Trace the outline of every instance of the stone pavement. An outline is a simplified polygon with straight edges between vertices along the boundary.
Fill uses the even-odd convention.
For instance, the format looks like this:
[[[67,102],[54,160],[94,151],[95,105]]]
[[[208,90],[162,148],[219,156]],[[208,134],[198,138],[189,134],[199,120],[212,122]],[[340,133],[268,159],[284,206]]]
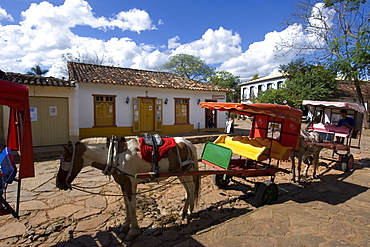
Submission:
[[[180,246],[234,246],[238,247],[249,246],[370,246],[370,167],[368,163],[365,167],[340,175],[326,175],[316,184],[311,185],[306,189],[300,190],[279,199],[276,203],[256,209],[252,212],[227,221],[194,234],[191,239],[185,241]]]
[[[180,246],[338,246],[370,246],[370,159],[356,160],[355,171],[344,173],[334,169],[302,188],[284,182],[284,177],[276,177],[280,195],[276,203],[259,208],[253,207],[254,197],[239,186],[232,185],[226,190],[218,190],[212,185],[209,176],[202,178],[202,197],[193,220],[188,224],[180,219],[178,215],[182,206],[183,191],[179,197],[177,193],[181,188],[179,184],[172,185],[160,193],[149,194],[139,197],[138,215],[139,223],[144,233],[133,241],[124,241],[125,234],[117,230],[124,220],[124,214],[121,197],[90,194],[76,190],[60,191],[55,187],[55,177],[59,164],[55,159],[36,163],[37,177],[22,180],[21,210],[20,221],[9,215],[0,216],[0,246]],[[115,183],[109,183],[109,179],[98,170],[85,167],[73,184],[95,187],[89,191],[106,193],[111,195],[121,193]],[[8,187],[7,199],[14,204],[15,192],[15,183]],[[153,185],[140,185],[142,190],[152,188]],[[201,145],[196,146],[201,150]]]
[[[10,215],[0,216],[0,246],[143,246],[147,247],[154,246],[284,246],[370,246],[370,159],[360,157],[369,157],[369,143],[364,138],[362,150],[353,152],[356,159],[355,171],[343,173],[334,166],[322,162],[321,168],[328,169],[321,172],[320,179],[314,180],[303,188],[289,183],[289,175],[279,173],[276,179],[279,190],[279,198],[274,204],[258,208],[254,207],[254,196],[243,187],[231,184],[224,190],[219,190],[213,184],[210,176],[203,177],[201,197],[193,219],[190,223],[180,219],[179,214],[183,205],[183,190],[177,182],[160,189],[160,193],[148,193],[138,196],[138,221],[144,232],[133,241],[124,241],[126,234],[118,230],[124,219],[123,201],[118,186],[98,170],[86,167],[73,183],[77,185],[91,187],[90,194],[74,189],[70,191],[59,191],[55,185],[55,177],[60,161],[54,158],[36,162],[36,177],[22,180],[20,219],[15,219]],[[14,206],[17,183],[12,183],[7,190],[7,200]],[[140,185],[140,190],[152,189],[158,184]],[[201,143],[205,141],[202,136],[195,136],[193,142]],[[199,155],[204,144],[196,144]],[[208,133],[209,140],[215,137]],[[93,194],[101,193],[106,195]]]

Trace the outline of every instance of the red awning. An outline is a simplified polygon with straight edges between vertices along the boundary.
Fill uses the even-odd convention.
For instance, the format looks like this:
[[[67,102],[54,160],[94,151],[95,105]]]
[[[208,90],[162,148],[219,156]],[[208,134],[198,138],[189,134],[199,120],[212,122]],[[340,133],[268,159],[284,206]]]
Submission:
[[[19,178],[35,177],[34,166],[31,123],[30,118],[29,97],[28,88],[22,85],[2,80],[0,80],[0,105],[5,105],[11,107],[7,145],[10,149],[20,151],[20,159]]]
[[[201,108],[206,108],[211,110],[228,111],[238,113],[244,115],[250,115],[261,114],[284,119],[288,119],[299,124],[301,123],[302,119],[302,111],[291,107],[287,105],[265,104],[254,104],[232,103],[222,103],[208,102],[199,103]]]

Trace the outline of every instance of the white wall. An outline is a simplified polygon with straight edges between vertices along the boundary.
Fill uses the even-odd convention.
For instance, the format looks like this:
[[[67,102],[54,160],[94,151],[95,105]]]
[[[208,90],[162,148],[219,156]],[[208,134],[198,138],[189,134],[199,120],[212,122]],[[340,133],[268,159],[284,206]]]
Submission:
[[[263,81],[264,80],[260,80],[256,82],[251,81],[250,83],[243,85],[241,85],[241,100],[246,100],[252,98],[252,96],[250,93],[250,88],[253,87],[254,87],[254,96],[257,97],[258,95],[258,89],[260,85],[262,91],[267,91],[267,85],[271,83],[272,83],[272,89],[278,89],[278,82],[282,82],[285,81],[285,78],[279,77],[277,78],[270,79]]]
[[[116,123],[118,127],[123,127],[132,126],[132,98],[141,97],[155,97],[163,100],[163,125],[173,125],[175,120],[175,105],[174,98],[189,98],[190,123],[194,125],[194,129],[198,128],[198,121],[200,124],[199,128],[205,128],[205,109],[201,109],[197,103],[199,98],[203,103],[206,99],[211,100],[213,95],[224,95],[226,99],[226,93],[222,92],[195,91],[191,90],[169,89],[162,88],[136,87],[117,85],[83,83],[79,83],[78,92],[80,104],[79,108],[80,128],[90,128],[94,125],[93,94],[110,95],[116,96]],[[225,122],[225,115],[221,111],[218,115],[218,126],[224,126]],[[130,97],[130,103],[126,105],[126,98]],[[168,104],[164,104],[166,97],[168,100]],[[217,102],[225,102],[225,100],[219,101]]]

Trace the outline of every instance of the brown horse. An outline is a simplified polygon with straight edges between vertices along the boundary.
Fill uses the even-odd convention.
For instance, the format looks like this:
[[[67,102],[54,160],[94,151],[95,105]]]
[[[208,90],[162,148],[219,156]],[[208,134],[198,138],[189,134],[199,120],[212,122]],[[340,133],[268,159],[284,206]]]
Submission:
[[[110,149],[109,140],[107,143],[107,138],[90,138],[81,140],[74,145],[70,143],[65,147],[65,153],[61,160],[61,164],[57,175],[56,182],[57,187],[64,190],[71,189],[71,184],[83,167],[92,166],[105,172],[105,174],[109,173],[108,165],[112,159],[116,161],[116,165],[110,170],[110,174],[120,186],[123,193],[124,201],[126,209],[126,218],[121,229],[128,232],[126,239],[131,240],[141,233],[136,216],[136,202],[137,184],[154,181],[155,182],[166,179],[166,177],[156,177],[152,179],[136,179],[134,174],[151,172],[153,168],[152,162],[145,161],[141,156],[140,147],[140,140],[138,137],[127,141],[123,138],[118,143],[115,157],[109,157]],[[198,170],[198,165],[196,149],[191,142],[180,137],[175,137],[173,142],[175,146],[171,147],[166,153],[165,157],[161,158],[158,162],[159,173],[164,172],[177,172],[186,175],[186,171],[194,171]],[[185,204],[182,213],[182,217],[190,216],[198,199],[200,191],[200,176],[177,176],[186,190],[186,195]]]
[[[312,163],[313,169],[312,178],[315,178],[318,165],[319,155],[323,147],[315,145],[308,145],[307,142],[316,143],[322,143],[323,141],[321,137],[317,132],[311,131],[302,130],[301,132],[299,149],[291,153],[290,157],[292,162],[292,181],[300,183],[301,177],[301,165],[303,160],[307,165],[303,173],[303,176],[307,176],[308,169]],[[296,171],[295,158],[299,159],[298,160],[297,169],[297,177],[296,175]]]

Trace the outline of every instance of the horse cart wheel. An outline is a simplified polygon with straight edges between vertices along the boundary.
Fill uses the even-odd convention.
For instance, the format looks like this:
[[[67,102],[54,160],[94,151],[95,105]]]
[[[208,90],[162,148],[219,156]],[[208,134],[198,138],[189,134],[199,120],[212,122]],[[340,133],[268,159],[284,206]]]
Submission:
[[[256,197],[255,195],[256,201],[256,207],[258,207],[262,206],[266,204],[270,204],[277,199],[278,191],[277,185],[271,181],[264,181],[263,183],[259,183],[257,188],[256,191]]]
[[[347,154],[343,156],[342,161],[342,171],[346,172],[352,170],[354,166],[354,158],[352,154]]]
[[[212,181],[219,189],[223,189],[228,185],[231,180],[232,176],[224,174],[215,174],[213,175],[212,176]]]

